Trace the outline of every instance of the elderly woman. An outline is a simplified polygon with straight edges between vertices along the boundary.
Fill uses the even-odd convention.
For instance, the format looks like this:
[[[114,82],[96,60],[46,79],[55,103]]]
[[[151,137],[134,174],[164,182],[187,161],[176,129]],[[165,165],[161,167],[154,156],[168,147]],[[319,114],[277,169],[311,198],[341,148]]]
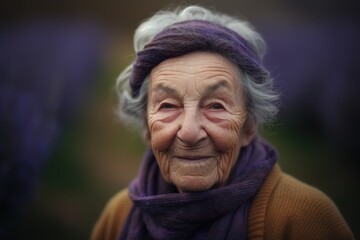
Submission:
[[[276,163],[278,157],[274,148],[257,135],[257,128],[273,119],[276,113],[278,96],[272,88],[272,78],[262,64],[265,46],[261,37],[246,22],[196,6],[191,6],[187,8],[160,12],[140,25],[134,36],[136,59],[118,78],[119,86],[129,82],[129,88],[120,90],[122,115],[139,124],[150,148],[145,155],[138,175],[128,188],[119,192],[111,199],[94,228],[92,239],[172,239],[353,239],[351,231],[333,202],[321,192],[283,173]]]

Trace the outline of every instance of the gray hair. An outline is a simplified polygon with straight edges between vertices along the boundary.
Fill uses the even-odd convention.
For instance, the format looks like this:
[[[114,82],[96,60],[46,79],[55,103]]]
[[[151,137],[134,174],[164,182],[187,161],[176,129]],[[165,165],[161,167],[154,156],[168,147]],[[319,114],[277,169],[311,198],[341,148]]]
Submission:
[[[134,49],[137,54],[144,49],[145,45],[152,41],[152,39],[166,27],[179,22],[191,20],[203,20],[221,25],[237,33],[246,40],[261,59],[264,57],[266,48],[264,40],[253,28],[248,22],[219,13],[214,12],[199,6],[191,6],[173,11],[161,11],[156,14],[144,22],[136,29],[134,37]],[[278,110],[277,104],[279,96],[273,89],[272,85],[273,81],[269,74],[265,81],[258,83],[254,81],[254,77],[238,69],[240,73],[240,77],[245,94],[245,98],[249,122],[258,126],[270,123],[274,120]],[[145,80],[141,87],[138,95],[134,97],[130,92],[129,84],[134,62],[133,62],[120,74],[117,80],[117,89],[120,100],[120,104],[118,114],[125,122],[137,125],[142,130],[146,130],[146,115],[147,95],[149,83],[149,75]]]

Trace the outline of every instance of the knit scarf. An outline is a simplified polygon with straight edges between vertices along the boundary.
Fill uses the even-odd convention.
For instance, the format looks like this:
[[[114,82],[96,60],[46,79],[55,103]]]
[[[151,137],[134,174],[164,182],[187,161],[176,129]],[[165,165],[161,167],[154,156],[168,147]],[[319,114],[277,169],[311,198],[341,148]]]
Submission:
[[[277,159],[277,154],[273,147],[257,136],[247,147],[242,148],[228,182],[225,186],[216,188],[201,192],[191,192],[179,193],[173,185],[166,183],[162,177],[155,158],[151,150],[147,152],[143,160],[138,177],[129,185],[129,195],[134,204],[123,227],[120,238],[129,240],[138,239],[174,240],[193,239],[214,239],[219,240],[246,239],[248,214],[251,203],[258,190]]]

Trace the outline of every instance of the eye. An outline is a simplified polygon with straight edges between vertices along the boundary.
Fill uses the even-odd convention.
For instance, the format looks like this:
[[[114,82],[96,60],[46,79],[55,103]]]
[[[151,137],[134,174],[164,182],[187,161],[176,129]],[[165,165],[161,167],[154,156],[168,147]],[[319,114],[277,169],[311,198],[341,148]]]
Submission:
[[[168,103],[164,103],[160,105],[159,109],[171,109],[177,107],[175,105]]]
[[[224,109],[223,105],[219,103],[214,103],[210,105],[210,109],[217,110],[219,110]]]

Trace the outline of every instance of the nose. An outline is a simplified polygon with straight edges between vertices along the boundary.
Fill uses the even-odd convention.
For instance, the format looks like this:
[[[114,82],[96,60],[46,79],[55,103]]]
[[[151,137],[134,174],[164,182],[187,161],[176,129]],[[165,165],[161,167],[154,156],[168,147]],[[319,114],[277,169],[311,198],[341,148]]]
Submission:
[[[203,139],[207,136],[206,132],[202,123],[202,119],[200,111],[194,107],[193,108],[185,109],[183,113],[183,117],[181,119],[180,127],[177,133],[177,136],[180,140],[188,145],[194,145]]]

